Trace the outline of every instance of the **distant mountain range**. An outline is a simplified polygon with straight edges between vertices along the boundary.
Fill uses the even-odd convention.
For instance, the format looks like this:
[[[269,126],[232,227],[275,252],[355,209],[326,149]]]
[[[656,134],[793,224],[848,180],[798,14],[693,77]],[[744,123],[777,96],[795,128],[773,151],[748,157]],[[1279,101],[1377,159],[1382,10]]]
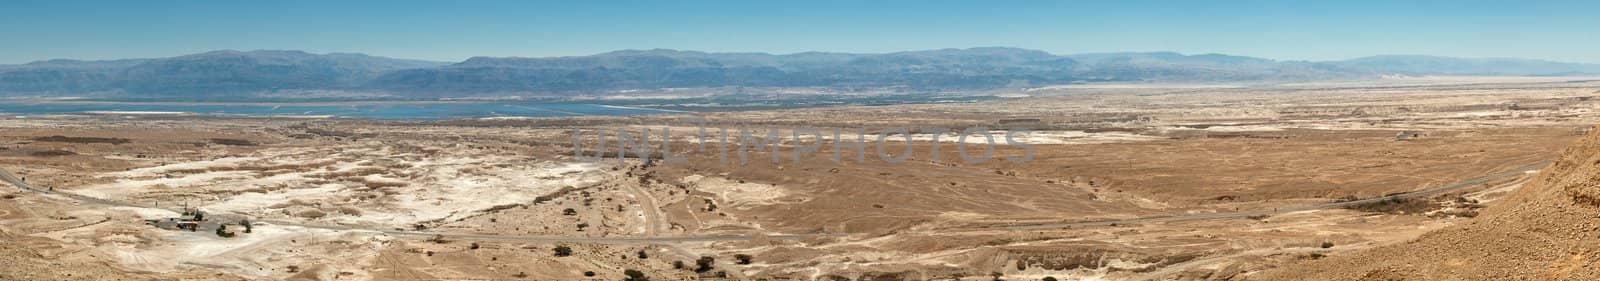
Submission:
[[[297,51],[216,51],[205,53],[158,59],[135,59],[100,61],[50,60],[18,65],[0,65],[0,94],[19,95],[93,95],[116,96],[161,96],[232,95],[287,90],[344,90],[363,91],[372,80],[399,70],[439,67],[448,63],[378,57],[359,54],[313,54]]]
[[[1286,61],[1216,54],[1186,55],[1168,52],[1056,55],[1041,51],[1015,48],[988,47],[868,54],[812,52],[780,55],[761,53],[715,53],[669,50],[626,50],[587,56],[539,58],[476,57],[457,63],[400,59],[345,53],[315,54],[298,51],[218,51],[167,58],[93,61],[52,60],[16,65],[0,65],[0,96],[188,97],[202,99],[263,94],[326,92],[375,93],[404,97],[527,96],[555,96],[581,94],[602,94],[633,89],[732,87],[820,87],[844,89],[887,88],[930,90],[984,89],[1108,81],[1194,82],[1269,81],[1297,81],[1376,78],[1386,75],[1500,75],[1507,76],[1600,74],[1600,65],[1505,58],[1478,59],[1401,55],[1374,56],[1340,61]]]

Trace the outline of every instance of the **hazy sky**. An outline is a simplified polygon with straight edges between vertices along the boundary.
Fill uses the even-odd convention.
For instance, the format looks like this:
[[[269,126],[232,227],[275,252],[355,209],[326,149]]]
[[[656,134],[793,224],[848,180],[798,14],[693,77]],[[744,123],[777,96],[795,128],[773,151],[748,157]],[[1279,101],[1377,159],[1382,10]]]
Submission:
[[[552,56],[585,55],[615,50],[663,48],[711,51],[752,51],[782,53],[807,51],[874,52],[984,46],[1009,46],[1043,50],[1057,54],[1122,51],[1176,51],[1186,53],[1221,53],[1296,60],[1332,60],[1379,54],[1423,54],[1471,57],[1520,57],[1600,63],[1600,1],[1326,1],[1317,4],[1306,1],[1105,1],[743,1],[223,1],[54,1],[0,0],[0,63],[18,63],[53,58],[99,59],[172,56],[221,49],[291,49],[315,52],[355,52],[394,57],[457,61],[473,56]]]

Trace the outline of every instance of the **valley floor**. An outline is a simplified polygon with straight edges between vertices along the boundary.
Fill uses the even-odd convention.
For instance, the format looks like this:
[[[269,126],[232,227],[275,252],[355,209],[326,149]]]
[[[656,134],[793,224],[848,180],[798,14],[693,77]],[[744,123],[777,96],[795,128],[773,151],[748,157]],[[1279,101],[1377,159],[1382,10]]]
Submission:
[[[0,167],[34,190],[0,189],[0,260],[0,280],[76,280],[85,275],[136,280],[190,279],[423,280],[615,280],[634,270],[658,280],[726,278],[745,280],[968,280],[1057,278],[1061,280],[1239,280],[1289,265],[1400,243],[1468,220],[1541,173],[1538,169],[1600,120],[1597,82],[1535,81],[1435,82],[1398,85],[1346,84],[1257,87],[1044,87],[1021,97],[968,103],[833,107],[696,114],[715,137],[721,128],[752,130],[752,136],[777,144],[777,162],[769,149],[717,150],[737,140],[700,142],[684,114],[623,117],[501,118],[433,121],[53,115],[0,120]],[[672,128],[671,148],[684,162],[616,156],[616,141],[602,153],[595,135],[579,135],[580,152],[611,157],[597,162],[574,158],[574,129],[640,132]],[[1016,139],[1028,146],[1000,145],[988,162],[977,163],[959,158],[958,133],[932,130],[989,127],[1000,139],[1010,130],[1029,129]],[[831,129],[862,130],[867,156],[838,162]],[[878,137],[897,127],[918,129],[884,138],[884,152],[907,161],[893,164],[876,156]],[[208,214],[194,231],[172,228],[188,209]],[[797,128],[824,128],[824,138],[793,137]],[[1003,160],[1031,149],[1032,158],[1022,164]],[[1441,192],[1405,194],[1442,186]],[[796,151],[816,143],[817,151]]]

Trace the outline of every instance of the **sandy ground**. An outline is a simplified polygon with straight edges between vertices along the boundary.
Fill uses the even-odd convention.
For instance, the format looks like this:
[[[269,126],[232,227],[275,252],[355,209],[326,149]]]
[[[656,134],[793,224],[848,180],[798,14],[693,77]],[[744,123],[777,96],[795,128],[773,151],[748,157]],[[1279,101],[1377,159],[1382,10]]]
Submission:
[[[712,127],[772,129],[790,137],[793,127],[863,129],[872,140],[887,127],[917,128],[908,144],[902,135],[886,137],[893,155],[908,160],[894,165],[872,156],[835,163],[830,144],[796,158],[791,151],[819,140],[784,137],[776,163],[768,152],[748,151],[751,163],[725,161],[713,150],[700,150],[694,130],[674,116],[418,121],[227,119],[154,116],[61,116],[0,120],[0,165],[36,186],[110,200],[301,224],[340,226],[344,230],[256,223],[248,234],[232,220],[234,236],[156,228],[144,223],[178,215],[163,209],[100,206],[7,188],[0,211],[3,258],[20,267],[0,270],[0,279],[71,279],[65,273],[145,279],[462,280],[617,280],[633,269],[659,280],[686,280],[727,276],[737,279],[802,280],[967,280],[1060,278],[1064,280],[1222,280],[1285,275],[1272,269],[1393,245],[1470,220],[1484,207],[1503,204],[1537,173],[1488,182],[1461,192],[1390,205],[1301,212],[1246,218],[1017,231],[997,226],[1264,210],[1374,197],[1453,183],[1550,159],[1599,120],[1593,82],[1434,80],[1413,83],[1266,86],[1070,87],[1035,89],[1022,98],[967,104],[906,105],[712,113],[702,115]],[[636,129],[673,127],[673,149],[688,160],[684,164],[637,159],[585,162],[572,158],[572,128]],[[957,133],[945,133],[936,144],[929,128],[960,129],[971,127],[1031,129],[1021,140],[1033,146],[1035,158],[1023,164],[1003,161],[1024,152],[1015,146],[1001,146],[990,161],[972,164],[957,157]],[[504,237],[650,238],[722,236],[750,238],[730,241],[649,240],[619,243],[500,239],[438,239],[384,234],[373,230],[420,231]],[[773,236],[810,233],[842,234],[831,238],[768,239]],[[74,265],[73,269],[41,269],[53,264]],[[713,258],[697,273],[699,258]]]

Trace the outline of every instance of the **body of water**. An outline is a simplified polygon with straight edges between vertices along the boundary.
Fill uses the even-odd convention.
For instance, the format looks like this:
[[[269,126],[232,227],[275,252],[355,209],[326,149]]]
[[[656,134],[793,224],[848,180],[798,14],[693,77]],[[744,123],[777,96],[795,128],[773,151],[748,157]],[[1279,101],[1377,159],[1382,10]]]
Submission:
[[[557,117],[603,115],[638,115],[672,113],[677,111],[589,104],[552,104],[505,102],[481,103],[383,103],[361,104],[215,104],[157,103],[83,103],[25,102],[15,103],[0,101],[0,114],[31,115],[104,113],[123,113],[180,112],[201,115],[226,116],[334,116],[354,118],[431,120],[463,118],[510,117]]]

